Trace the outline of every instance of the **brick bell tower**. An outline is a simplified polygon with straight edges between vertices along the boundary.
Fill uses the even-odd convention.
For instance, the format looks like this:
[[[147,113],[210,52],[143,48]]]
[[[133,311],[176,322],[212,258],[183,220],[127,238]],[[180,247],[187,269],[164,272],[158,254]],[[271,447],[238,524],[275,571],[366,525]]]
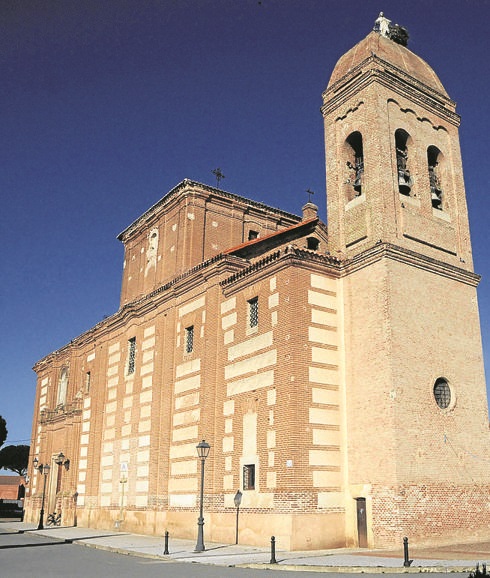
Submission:
[[[476,290],[479,278],[473,271],[469,228],[458,133],[459,119],[453,102],[430,66],[407,48],[408,32],[380,14],[373,31],[338,60],[323,98],[327,167],[327,202],[330,253],[345,258],[345,273],[341,280],[343,298],[344,404],[345,458],[343,464],[346,533],[348,545],[400,545],[405,535],[414,543],[451,541],[489,532],[479,511],[487,511],[490,486],[488,414]]]
[[[431,67],[401,43],[407,39],[401,32],[397,36],[379,31],[372,32],[338,61],[323,97],[323,108],[327,157],[328,216],[332,252],[353,256],[381,241],[395,244],[468,270],[472,268],[470,239],[458,133],[460,118],[455,111],[455,105]]]

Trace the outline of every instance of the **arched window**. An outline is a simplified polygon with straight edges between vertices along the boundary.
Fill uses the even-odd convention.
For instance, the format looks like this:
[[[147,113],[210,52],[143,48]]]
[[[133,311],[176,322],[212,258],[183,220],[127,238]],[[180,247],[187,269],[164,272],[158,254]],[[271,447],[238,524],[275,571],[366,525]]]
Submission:
[[[413,182],[409,168],[409,152],[408,147],[410,136],[404,129],[397,129],[395,132],[395,142],[399,193],[408,196],[410,196]]]
[[[431,199],[432,207],[439,210],[443,210],[443,192],[440,177],[440,167],[439,167],[442,157],[441,151],[437,147],[430,145],[427,150],[427,156],[428,170],[431,194]]]
[[[63,367],[60,373],[60,377],[58,386],[57,399],[57,405],[64,405],[66,402],[67,393],[68,379],[68,367]]]
[[[350,134],[346,140],[346,147],[348,159],[346,162],[349,172],[348,182],[352,187],[347,200],[347,202],[362,194],[364,165],[362,134],[357,131]]]

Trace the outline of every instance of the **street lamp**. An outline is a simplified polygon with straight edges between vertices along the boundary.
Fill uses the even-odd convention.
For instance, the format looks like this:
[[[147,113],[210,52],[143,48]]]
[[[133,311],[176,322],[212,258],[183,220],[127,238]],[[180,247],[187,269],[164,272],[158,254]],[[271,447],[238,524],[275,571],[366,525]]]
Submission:
[[[77,527],[77,506],[78,492],[75,492],[73,496],[74,506],[74,527]]]
[[[197,542],[195,552],[201,552],[205,550],[203,538],[203,528],[204,524],[203,509],[204,487],[204,469],[205,461],[209,454],[210,449],[210,445],[203,440],[196,446],[198,457],[201,461],[201,475],[200,498],[200,511],[198,521],[198,531]]]
[[[62,466],[69,462],[67,459],[65,462],[65,457],[63,453],[61,451],[56,457],[54,460],[58,467],[57,475],[56,490],[56,496],[60,492],[61,486]]]
[[[67,471],[69,470],[70,466],[70,460],[66,458],[62,452],[61,452],[56,456],[55,461],[55,462],[59,467],[64,466]]]
[[[128,463],[123,461],[120,465],[120,486],[121,490],[120,511],[119,520],[116,521],[117,523],[116,527],[119,528],[123,521],[124,517],[124,502],[125,486],[128,481]]]
[[[40,530],[44,529],[44,510],[46,490],[46,484],[50,469],[50,464],[41,464],[37,466],[38,462],[37,457],[34,461],[35,465],[40,473],[44,476],[43,488],[42,499],[39,522],[37,529]]]
[[[60,466],[64,463],[65,457],[63,453],[64,452],[60,452],[56,457],[55,459],[55,463],[59,466]]]
[[[242,498],[242,492],[238,489],[234,497],[234,502],[236,509],[236,542],[234,543],[238,544],[239,519],[239,508],[241,504]]]

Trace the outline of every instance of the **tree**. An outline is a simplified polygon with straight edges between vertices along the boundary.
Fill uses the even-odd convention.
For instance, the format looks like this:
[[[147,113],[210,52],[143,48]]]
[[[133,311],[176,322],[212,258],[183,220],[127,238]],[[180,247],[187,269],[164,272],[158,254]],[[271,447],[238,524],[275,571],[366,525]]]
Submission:
[[[6,426],[6,422],[4,418],[0,415],[0,447],[2,446],[7,438],[8,431]]]
[[[0,449],[0,469],[5,469],[10,470],[22,476],[26,474],[29,456],[30,446],[26,445],[10,445]]]

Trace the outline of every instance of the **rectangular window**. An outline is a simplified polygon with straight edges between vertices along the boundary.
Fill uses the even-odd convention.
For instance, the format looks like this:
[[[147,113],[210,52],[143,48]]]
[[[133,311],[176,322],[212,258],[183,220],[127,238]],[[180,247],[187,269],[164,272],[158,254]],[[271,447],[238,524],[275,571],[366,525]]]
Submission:
[[[193,350],[194,340],[194,326],[190,326],[185,329],[185,352],[190,354]]]
[[[243,490],[255,490],[255,467],[254,463],[249,465],[243,465]]]
[[[249,328],[253,328],[258,326],[258,297],[256,297],[248,301],[249,323]]]
[[[128,340],[128,361],[127,374],[129,375],[134,373],[135,371],[135,365],[136,343],[136,337],[134,337]]]
[[[92,372],[88,371],[85,376],[85,392],[88,393],[90,392],[91,380],[91,373]]]

